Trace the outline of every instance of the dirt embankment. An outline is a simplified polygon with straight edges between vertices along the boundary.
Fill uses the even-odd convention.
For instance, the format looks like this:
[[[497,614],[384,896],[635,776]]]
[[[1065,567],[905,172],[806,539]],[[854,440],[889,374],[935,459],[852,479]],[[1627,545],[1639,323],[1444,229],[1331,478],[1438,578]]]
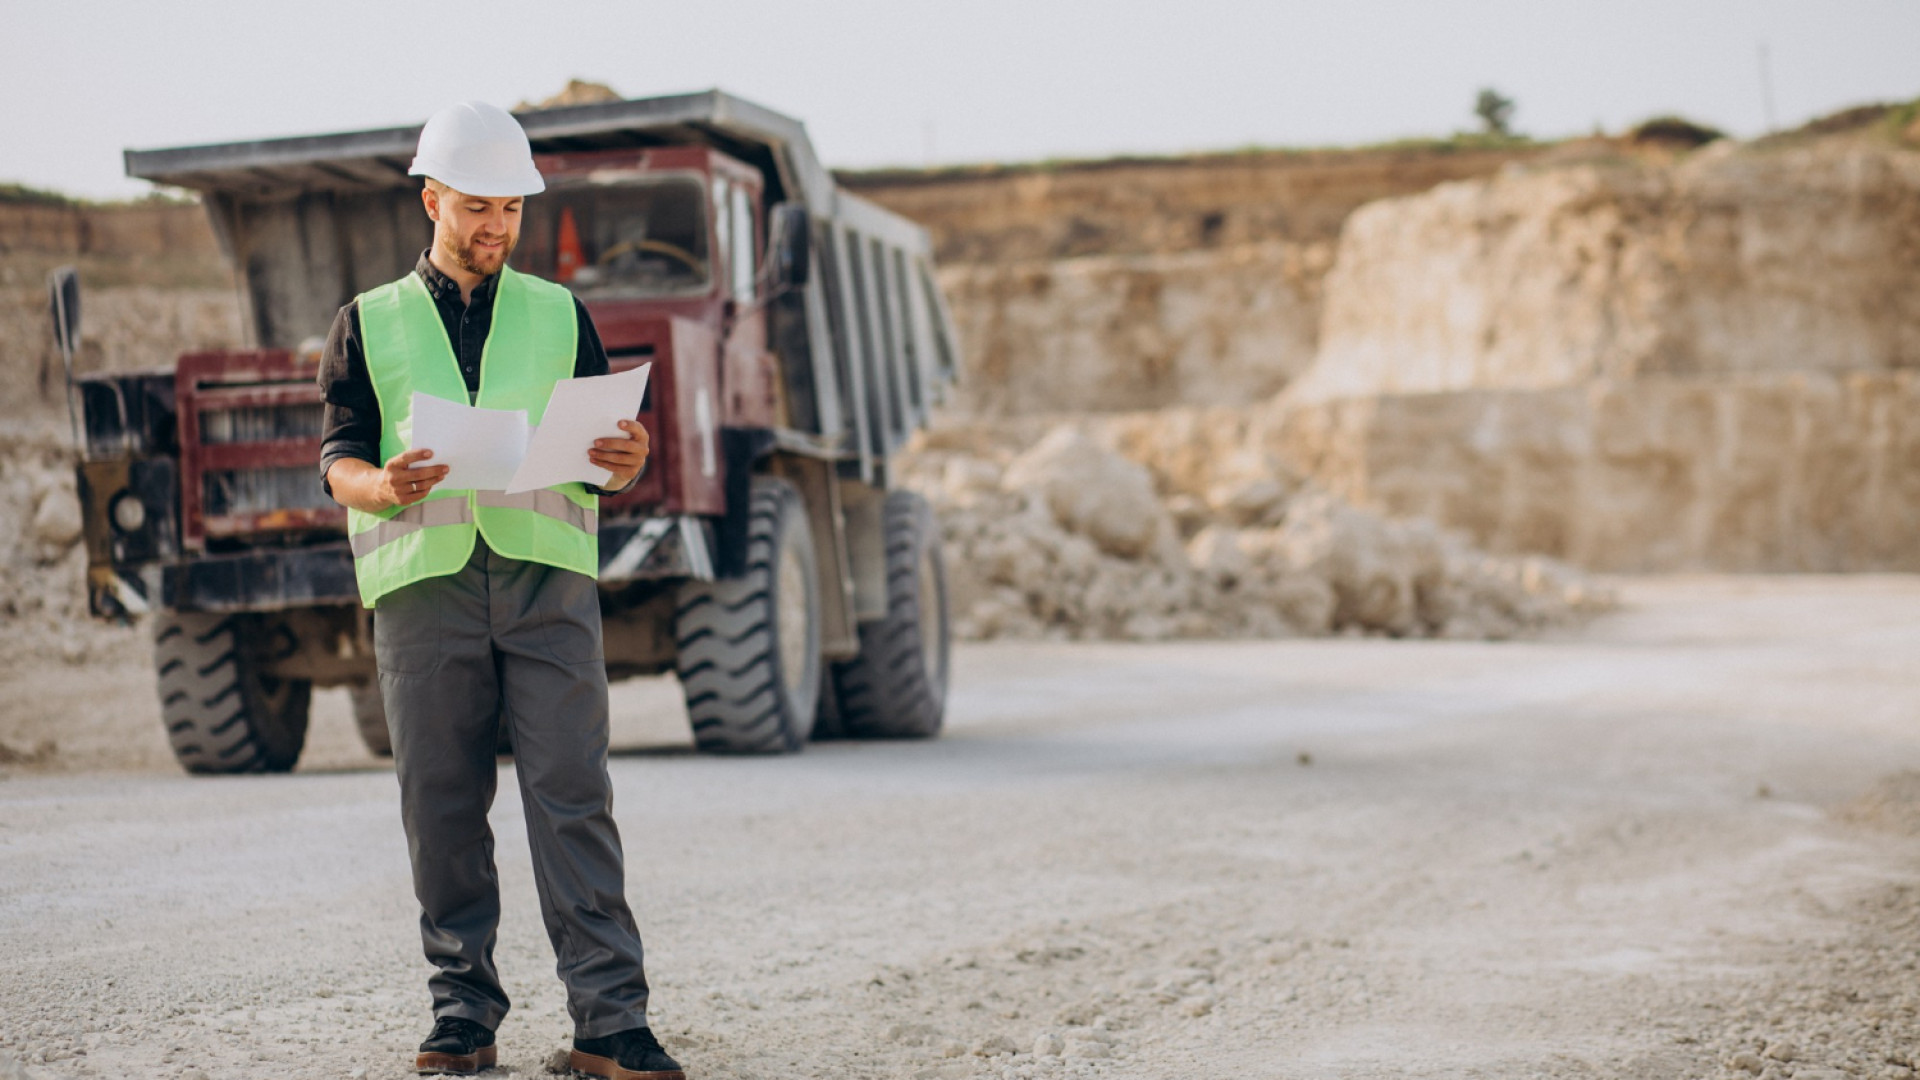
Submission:
[[[104,206],[54,201],[0,202],[0,520],[0,660],[15,670],[56,671],[0,715],[0,765],[58,766],[66,731],[46,724],[48,713],[110,717],[126,704],[96,692],[148,667],[144,636],[135,629],[100,625],[87,614],[85,564],[61,358],[52,337],[46,278],[61,265],[77,266],[82,284],[82,332],[75,364],[78,372],[170,367],[182,351],[243,345],[239,303],[204,213],[197,205],[158,202]]]
[[[1920,568],[1920,431],[1913,422],[1920,343],[1920,134],[1887,128],[1885,110],[1859,123],[1746,145],[1718,143],[1669,163],[1597,158],[1537,162],[1494,176],[1371,204],[1352,215],[1325,279],[1318,358],[1269,411],[1268,446],[1283,459],[1348,498],[1392,514],[1423,514],[1497,552],[1541,552],[1607,570],[1847,571]]]
[[[46,278],[55,266],[75,265],[82,282],[82,332],[74,365],[79,372],[167,367],[184,350],[240,346],[245,341],[239,302],[204,213],[198,205],[155,202],[112,205],[40,202],[0,202],[0,387],[0,418],[30,419],[51,412],[64,416],[62,361],[52,337]]]
[[[1289,392],[1300,403],[1371,394],[1560,387],[1600,378],[1709,377],[1788,372],[1884,372],[1920,365],[1920,152],[1844,137],[1791,148],[1716,144],[1670,167],[1631,162],[1509,169],[1497,177],[1445,185],[1425,194],[1379,201],[1351,216],[1325,284],[1318,359]]]
[[[959,408],[981,417],[1225,404],[1292,389],[1301,401],[1374,393],[1569,385],[1593,377],[1886,369],[1915,363],[1920,313],[1910,280],[1920,247],[1915,147],[1877,114],[1751,145],[1720,141],[1695,149],[1655,137],[1596,138],[1502,151],[1389,150],[1197,156],[1177,159],[844,176],[856,190],[927,225],[935,238],[970,377],[957,396]]]
[[[1389,515],[1419,515],[1463,532],[1491,551],[1541,553],[1605,571],[1717,570],[1742,572],[1920,570],[1920,372],[1832,374],[1807,373],[1711,378],[1654,378],[1537,390],[1498,389],[1350,397],[1310,406],[1267,410],[1261,446],[1349,500]]]
[[[937,259],[944,265],[1047,261],[1095,255],[1158,255],[1283,241],[1302,243],[1335,240],[1348,214],[1368,201],[1425,190],[1444,182],[1491,175],[1506,164],[1543,154],[1543,148],[1469,149],[1439,145],[1341,150],[1271,151],[917,171],[842,172],[836,176],[844,186],[926,226],[934,238]]]
[[[978,416],[1026,415],[1048,411],[1117,411],[1180,405],[1222,405],[1261,400],[1278,392],[1310,365],[1315,355],[1320,283],[1333,254],[1330,244],[1278,242],[1156,255],[1091,256],[1062,261],[961,265],[941,271],[967,366],[956,396],[961,410]]]
[[[841,175],[850,188],[925,225],[931,232],[960,337],[968,377],[957,394],[959,408],[981,416],[1131,410],[1188,404],[1219,405],[1271,396],[1303,371],[1315,355],[1322,280],[1344,221],[1357,207],[1376,199],[1426,190],[1441,182],[1491,175],[1506,164],[1539,156],[1543,148],[1467,149],[1436,147],[1227,154],[975,169]]]

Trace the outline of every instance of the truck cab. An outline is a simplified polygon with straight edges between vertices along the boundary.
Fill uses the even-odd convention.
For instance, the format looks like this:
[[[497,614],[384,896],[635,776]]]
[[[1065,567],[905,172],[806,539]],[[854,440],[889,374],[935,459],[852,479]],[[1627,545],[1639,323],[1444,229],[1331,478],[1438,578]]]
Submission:
[[[655,365],[650,379],[658,399],[684,399],[685,409],[657,410],[651,397],[641,413],[649,432],[672,447],[667,468],[650,468],[619,504],[656,506],[670,513],[720,514],[725,509],[720,480],[720,432],[728,428],[776,429],[791,426],[783,412],[777,359],[768,347],[762,260],[767,214],[760,177],[751,168],[712,148],[672,148],[642,151],[615,151],[539,156],[536,161],[548,183],[547,192],[524,203],[521,237],[512,261],[516,268],[563,284],[586,304],[616,372],[645,362]],[[720,365],[675,363],[677,353],[719,351]]]

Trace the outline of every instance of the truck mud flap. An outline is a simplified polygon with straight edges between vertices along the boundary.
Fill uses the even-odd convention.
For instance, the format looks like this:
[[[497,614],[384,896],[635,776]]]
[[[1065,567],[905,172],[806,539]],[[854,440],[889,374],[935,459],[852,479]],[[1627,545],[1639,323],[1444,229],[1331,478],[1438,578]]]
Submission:
[[[722,429],[720,441],[724,462],[724,478],[727,512],[715,523],[715,569],[717,577],[724,579],[736,577],[745,571],[751,514],[751,490],[755,463],[770,452],[776,444],[775,434],[769,429],[727,427]]]

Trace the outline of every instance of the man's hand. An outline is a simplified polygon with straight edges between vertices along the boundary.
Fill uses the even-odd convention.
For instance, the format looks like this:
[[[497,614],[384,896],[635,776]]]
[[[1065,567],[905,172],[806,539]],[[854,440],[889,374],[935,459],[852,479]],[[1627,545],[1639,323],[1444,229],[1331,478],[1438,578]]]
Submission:
[[[355,458],[340,458],[329,467],[328,479],[337,502],[364,512],[377,513],[398,506],[409,506],[424,499],[450,471],[446,466],[418,466],[419,462],[431,458],[432,450],[416,449],[397,454],[381,468]]]
[[[436,484],[445,478],[450,470],[448,466],[415,466],[432,457],[432,451],[427,449],[413,449],[396,455],[386,463],[381,470],[377,491],[384,507],[411,505],[424,499]]]
[[[610,491],[623,489],[640,473],[646,462],[650,448],[650,438],[643,426],[636,421],[621,420],[618,424],[627,437],[597,439],[589,455],[591,463],[610,471],[612,475],[608,481],[598,486]]]

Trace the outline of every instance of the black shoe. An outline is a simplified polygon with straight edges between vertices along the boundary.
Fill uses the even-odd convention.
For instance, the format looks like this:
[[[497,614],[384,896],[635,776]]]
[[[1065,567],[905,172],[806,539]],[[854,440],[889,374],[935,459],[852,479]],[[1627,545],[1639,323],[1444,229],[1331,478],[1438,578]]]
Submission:
[[[648,1027],[642,1027],[619,1032],[606,1037],[590,1039],[574,1038],[569,1066],[575,1071],[612,1080],[685,1080],[681,1066],[665,1052]]]
[[[496,1063],[495,1033],[474,1021],[457,1017],[439,1017],[426,1040],[421,1044],[416,1062],[416,1071],[421,1074],[441,1074],[468,1075],[493,1068]]]

